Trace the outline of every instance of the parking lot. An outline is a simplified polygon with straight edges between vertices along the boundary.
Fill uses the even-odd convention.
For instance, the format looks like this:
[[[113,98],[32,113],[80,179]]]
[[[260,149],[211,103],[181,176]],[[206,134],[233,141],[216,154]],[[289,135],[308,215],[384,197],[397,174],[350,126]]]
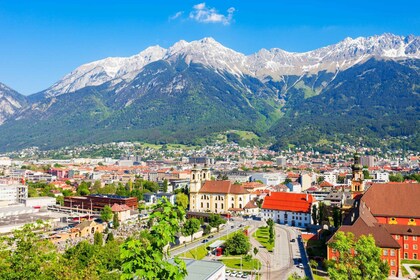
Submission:
[[[226,270],[226,279],[232,280],[239,279],[251,279],[251,275],[249,273],[245,272],[243,273],[239,271],[230,270]]]

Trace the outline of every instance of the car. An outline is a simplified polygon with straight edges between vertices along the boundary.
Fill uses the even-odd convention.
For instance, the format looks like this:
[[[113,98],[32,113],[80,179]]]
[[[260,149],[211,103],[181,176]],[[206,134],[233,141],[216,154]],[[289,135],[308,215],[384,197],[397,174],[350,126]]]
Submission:
[[[202,239],[202,243],[205,243],[209,241],[208,239],[204,239],[203,241]]]
[[[237,272],[236,271],[232,271],[230,274],[231,277],[236,277],[237,276]]]
[[[295,239],[291,239],[290,242],[295,242],[296,240]]]
[[[248,277],[248,273],[244,272],[242,276],[242,278],[247,278]]]
[[[242,225],[241,223],[239,227],[244,227],[243,223]]]
[[[225,275],[228,276],[230,275],[231,271],[230,270],[226,270]]]
[[[235,228],[234,224],[233,226],[232,224],[231,229]]]
[[[209,235],[208,238],[213,238],[215,236],[213,235]]]
[[[238,272],[236,276],[239,278],[242,277],[243,273],[242,272]]]
[[[298,267],[303,269],[304,267],[304,266],[301,262],[300,264],[299,262]]]

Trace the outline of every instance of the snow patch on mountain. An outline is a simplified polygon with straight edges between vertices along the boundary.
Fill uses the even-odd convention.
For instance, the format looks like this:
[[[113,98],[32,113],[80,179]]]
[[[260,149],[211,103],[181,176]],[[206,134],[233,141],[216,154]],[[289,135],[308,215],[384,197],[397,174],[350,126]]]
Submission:
[[[136,55],[129,57],[112,57],[82,65],[49,88],[43,93],[47,97],[55,96],[65,93],[73,92],[88,86],[97,86],[110,81],[112,86],[122,82],[131,82],[147,64],[160,60],[164,60],[172,64],[182,58],[188,64],[197,63],[213,69],[222,75],[227,72],[238,77],[249,75],[264,81],[271,79],[279,81],[286,75],[293,75],[316,74],[321,71],[325,71],[335,73],[344,70],[373,57],[391,59],[420,58],[420,37],[410,35],[406,37],[389,34],[384,34],[379,36],[353,38],[346,38],[339,43],[303,53],[289,52],[277,48],[269,49],[262,49],[256,53],[247,56],[224,46],[212,38],[205,38],[200,40],[189,42],[181,40],[167,49],[157,46],[150,47]]]

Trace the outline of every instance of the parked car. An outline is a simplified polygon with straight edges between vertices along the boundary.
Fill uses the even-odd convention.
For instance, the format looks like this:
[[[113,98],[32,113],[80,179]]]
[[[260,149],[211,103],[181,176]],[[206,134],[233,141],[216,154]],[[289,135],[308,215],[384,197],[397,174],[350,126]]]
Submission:
[[[291,239],[290,242],[295,242],[296,240],[295,239]]]
[[[242,278],[247,278],[248,277],[248,273],[244,272],[242,276]]]
[[[237,276],[237,273],[234,271],[233,270],[230,274],[230,276],[235,277]]]
[[[298,267],[303,269],[304,267],[304,266],[301,262],[300,264],[299,262]]]
[[[209,235],[208,238],[213,238],[215,236],[213,235]]]

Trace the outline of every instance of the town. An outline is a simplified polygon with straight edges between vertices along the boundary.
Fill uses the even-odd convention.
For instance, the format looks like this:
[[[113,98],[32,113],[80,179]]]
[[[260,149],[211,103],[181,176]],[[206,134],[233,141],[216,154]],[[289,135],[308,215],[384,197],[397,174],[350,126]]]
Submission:
[[[179,258],[186,264],[185,270],[179,269],[182,279],[323,279],[342,279],[339,275],[353,275],[362,279],[374,278],[407,279],[419,275],[420,217],[419,154],[396,151],[384,153],[380,150],[342,146],[332,153],[316,152],[313,148],[306,151],[293,147],[287,150],[276,152],[263,148],[224,143],[200,147],[122,142],[45,151],[32,148],[2,155],[0,162],[0,234],[8,245],[0,248],[1,270],[12,275],[26,270],[14,271],[14,266],[7,263],[17,257],[9,250],[9,246],[20,248],[19,235],[37,232],[33,239],[48,245],[64,258],[77,275],[91,275],[93,279],[119,279],[121,275],[133,275],[138,268],[147,273],[147,268],[130,263],[130,270],[123,264],[131,258],[119,259],[124,251],[132,252],[132,239],[140,240],[157,234],[156,220],[166,221],[162,209],[179,209],[177,225],[167,231],[171,236],[158,236],[167,242],[159,247],[171,265],[179,265]],[[360,264],[357,259],[363,253],[359,246],[367,247],[371,244],[378,256],[369,255],[369,264]],[[107,254],[107,260],[95,260],[96,254]],[[83,262],[77,259],[86,252],[90,252]],[[38,271],[45,271],[43,264],[39,263]],[[156,274],[153,278],[159,278],[164,274]],[[364,269],[372,264],[373,269]]]

